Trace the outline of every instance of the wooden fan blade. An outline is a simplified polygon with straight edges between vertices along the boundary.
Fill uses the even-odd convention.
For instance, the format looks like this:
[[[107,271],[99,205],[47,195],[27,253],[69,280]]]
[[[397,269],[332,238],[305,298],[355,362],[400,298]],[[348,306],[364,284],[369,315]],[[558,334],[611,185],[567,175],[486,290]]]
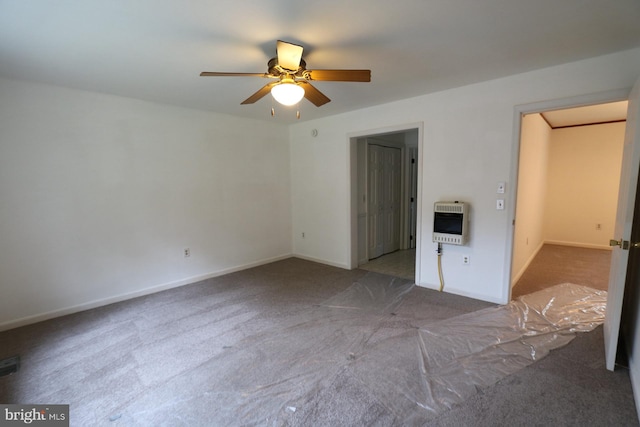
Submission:
[[[318,107],[330,102],[330,99],[317,89],[308,82],[297,82],[305,91],[305,98],[311,102]]]
[[[357,82],[371,82],[371,70],[307,70],[310,80],[321,81],[334,81]]]
[[[278,63],[281,67],[294,72],[298,70],[302,57],[303,49],[304,47],[279,40],[277,42],[277,53]]]
[[[223,72],[202,72],[201,71],[200,76],[232,76],[253,77],[269,77],[269,75],[265,73],[245,73]]]
[[[255,93],[241,103],[241,105],[250,104],[254,103],[262,98],[266,95],[270,93],[272,87],[279,83],[280,82],[272,82],[264,86]]]

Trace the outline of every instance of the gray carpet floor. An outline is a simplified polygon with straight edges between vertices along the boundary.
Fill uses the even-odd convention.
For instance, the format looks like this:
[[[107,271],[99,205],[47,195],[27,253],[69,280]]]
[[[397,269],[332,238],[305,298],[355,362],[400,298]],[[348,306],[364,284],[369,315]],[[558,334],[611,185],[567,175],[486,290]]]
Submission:
[[[18,373],[0,378],[0,403],[70,403],[71,426],[311,425],[316,426],[357,425],[497,426],[540,425],[639,425],[627,371],[608,372],[604,367],[602,327],[578,335],[571,343],[532,365],[488,387],[478,388],[477,393],[440,414],[426,411],[413,401],[403,382],[410,385],[417,365],[416,330],[452,317],[490,307],[488,303],[411,286],[409,282],[378,274],[374,279],[389,284],[380,295],[361,289],[354,292],[353,284],[375,274],[361,270],[349,271],[292,258],[194,284],[0,333],[0,358],[20,354],[22,367]],[[390,375],[404,380],[391,385],[381,381]],[[358,307],[363,298],[370,302]]]

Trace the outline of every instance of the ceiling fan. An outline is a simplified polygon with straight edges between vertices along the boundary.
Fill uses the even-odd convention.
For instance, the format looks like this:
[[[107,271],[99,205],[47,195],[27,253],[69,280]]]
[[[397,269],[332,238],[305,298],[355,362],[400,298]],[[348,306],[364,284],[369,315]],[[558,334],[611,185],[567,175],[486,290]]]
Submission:
[[[306,70],[306,63],[302,58],[303,47],[298,45],[278,40],[277,45],[277,56],[268,61],[268,71],[264,73],[207,72],[202,72],[199,76],[229,76],[262,77],[277,80],[267,84],[241,103],[242,105],[255,103],[269,93],[280,103],[284,105],[295,105],[304,97],[318,107],[330,102],[329,98],[312,85],[312,81],[371,82],[371,70]]]

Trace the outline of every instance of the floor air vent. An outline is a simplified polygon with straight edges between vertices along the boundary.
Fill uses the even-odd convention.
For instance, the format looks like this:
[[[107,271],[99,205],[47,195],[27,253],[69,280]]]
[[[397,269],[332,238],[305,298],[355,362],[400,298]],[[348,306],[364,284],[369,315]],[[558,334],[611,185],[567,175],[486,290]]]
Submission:
[[[9,375],[15,373],[19,370],[20,362],[20,356],[14,356],[0,360],[0,377]]]

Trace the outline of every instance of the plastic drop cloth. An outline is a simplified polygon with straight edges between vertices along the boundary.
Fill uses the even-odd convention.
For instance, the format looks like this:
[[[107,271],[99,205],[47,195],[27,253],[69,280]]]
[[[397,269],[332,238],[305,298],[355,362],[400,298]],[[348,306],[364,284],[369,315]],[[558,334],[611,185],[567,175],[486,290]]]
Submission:
[[[185,372],[173,378],[170,387],[160,386],[135,399],[121,409],[121,422],[133,425],[140,424],[150,416],[166,420],[168,425],[311,425],[323,411],[354,399],[354,395],[375,403],[369,406],[351,407],[346,403],[344,417],[351,411],[380,407],[380,416],[392,416],[400,424],[420,424],[475,392],[476,387],[486,386],[540,358],[550,350],[570,342],[574,331],[589,331],[603,321],[606,293],[575,285],[562,285],[534,294],[508,305],[478,311],[435,323],[420,326],[402,318],[402,301],[411,297],[413,282],[375,273],[368,273],[349,288],[326,301],[265,324],[259,315],[229,328],[221,341],[234,343],[222,347],[197,370]],[[211,419],[196,418],[192,414],[211,413]],[[171,390],[189,390],[189,394],[177,396]],[[375,420],[378,414],[368,414]]]
[[[376,373],[378,384],[383,384],[380,397],[395,406],[391,408],[396,414],[412,414],[411,404],[390,397],[394,394],[402,394],[410,401],[433,414],[437,414],[475,394],[478,387],[486,387],[544,357],[552,350],[568,344],[575,336],[575,332],[588,332],[602,324],[605,316],[607,293],[582,286],[565,283],[520,298],[506,305],[481,310],[445,320],[420,329],[417,333],[417,366],[413,366],[412,375],[381,370]],[[403,357],[395,352],[401,345],[401,339],[384,346],[379,352],[391,352],[394,357]],[[373,366],[364,366],[359,372],[370,381],[375,380],[365,372]],[[413,363],[407,360],[408,367]]]
[[[354,310],[361,310],[367,312],[376,312],[382,314],[390,313],[401,303],[405,295],[413,288],[414,284],[408,280],[381,274],[369,273],[363,279],[355,283],[344,291],[338,294],[321,304],[321,306]]]

